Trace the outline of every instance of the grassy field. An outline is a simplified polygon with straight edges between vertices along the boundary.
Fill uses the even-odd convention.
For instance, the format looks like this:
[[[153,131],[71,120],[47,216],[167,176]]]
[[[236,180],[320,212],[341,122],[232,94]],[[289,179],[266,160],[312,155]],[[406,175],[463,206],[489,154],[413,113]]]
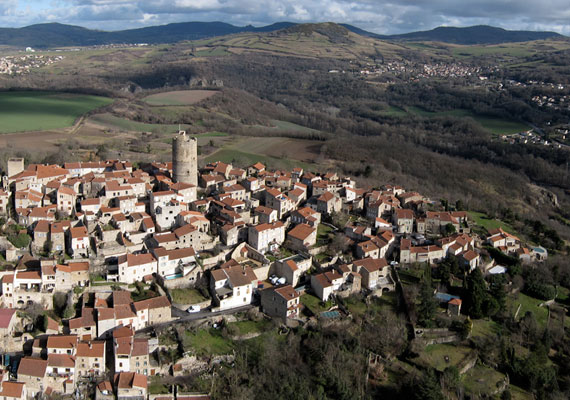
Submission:
[[[505,375],[489,367],[478,364],[464,375],[462,377],[462,382],[467,393],[479,396],[484,395],[489,395],[496,390],[497,386],[501,384],[505,379]]]
[[[561,286],[557,288],[557,293],[556,302],[560,304],[565,305],[566,307],[570,306],[570,289]]]
[[[384,294],[380,297],[376,297],[372,298],[368,307],[365,302],[361,299],[357,297],[352,296],[345,299],[344,301],[349,311],[354,315],[361,317],[365,314],[367,310],[377,312],[383,309],[394,310],[397,304],[397,296],[398,296],[396,292],[389,292]]]
[[[315,133],[320,131],[310,128],[286,121],[274,120],[270,120],[271,124],[273,124],[275,129],[279,130],[288,131],[293,131],[309,133]]]
[[[223,337],[222,336],[220,331],[212,328],[213,329],[201,329],[194,333],[189,331],[185,332],[183,340],[183,346],[185,351],[193,350],[197,355],[202,356],[226,354],[230,353],[232,350],[234,345],[232,341]]]
[[[409,107],[407,111],[420,116],[429,118],[434,117],[444,117],[444,116],[460,118],[471,118],[481,125],[485,129],[496,135],[517,133],[519,132],[526,131],[530,128],[522,123],[515,121],[501,118],[479,115],[475,114],[468,110],[461,109],[439,112],[432,112],[416,107]]]
[[[472,117],[485,128],[494,134],[500,135],[501,134],[511,134],[523,132],[529,130],[529,126],[519,122],[515,121],[506,120],[498,118],[479,116]]]
[[[212,131],[214,132],[208,132],[197,134],[195,135],[198,137],[224,137],[229,136],[228,133],[222,132]]]
[[[143,99],[147,104],[158,106],[177,106],[192,105],[208,98],[218,93],[217,91],[211,90],[185,90],[183,91],[175,91],[159,93],[148,96]]]
[[[469,211],[470,218],[479,226],[489,231],[501,227],[505,231],[512,234],[517,234],[513,227],[506,223],[502,221],[495,219],[489,218],[486,214],[478,212]]]
[[[385,116],[396,117],[404,117],[410,115],[403,109],[398,107],[392,106],[390,106],[386,109],[381,111],[381,114]]]
[[[205,161],[208,162],[221,161],[227,163],[232,163],[238,165],[245,166],[253,164],[259,161],[266,165],[273,165],[280,161],[285,161],[271,157],[259,154],[249,153],[236,150],[228,149],[223,149],[218,151],[207,157],[206,157]]]
[[[474,337],[487,337],[487,338],[496,336],[499,330],[499,326],[496,322],[489,320],[480,319],[478,320],[473,320],[473,326],[471,334]]]
[[[260,333],[265,331],[269,329],[272,325],[270,321],[265,319],[260,320],[262,321],[251,321],[247,320],[230,323],[229,326],[234,327],[237,331],[237,335],[245,335],[255,333]]]
[[[512,400],[533,400],[534,396],[530,393],[519,387],[511,384],[510,386],[509,384],[509,391],[511,392]]]
[[[229,53],[225,47],[207,47],[209,48],[205,48],[197,50],[194,54],[195,56],[200,57],[207,57],[224,56],[232,54],[230,53]]]
[[[174,289],[170,291],[170,294],[174,303],[183,304],[194,304],[202,302],[207,300],[198,290],[190,288],[185,289]]]
[[[148,388],[149,393],[152,394],[166,394],[170,393],[170,391],[169,386],[163,383],[162,379],[158,376],[151,376],[153,377],[149,377]]]
[[[494,56],[524,57],[534,54],[534,50],[525,43],[511,43],[513,44],[508,44],[481,46],[459,46],[452,49],[453,56],[458,58],[465,57]]]
[[[236,149],[231,146],[230,147],[219,150],[206,157],[205,161],[208,162],[220,161],[234,164],[238,166],[247,166],[259,162],[271,168],[284,168],[291,169],[298,166],[302,167],[306,169],[310,165],[305,162],[298,161],[284,157],[277,157],[261,153],[249,152]]]
[[[471,349],[467,347],[449,344],[435,344],[426,346],[423,352],[421,352],[419,357],[414,360],[418,365],[430,366],[442,372],[447,366],[457,366],[471,353]],[[446,361],[446,357],[448,357],[448,361]]]
[[[0,97],[0,133],[4,133],[47,130],[64,128],[73,125],[77,118],[89,111],[109,104],[113,101],[108,98],[93,96],[62,93],[42,92],[1,92]]]
[[[317,241],[316,245],[318,246],[322,246],[328,244],[332,239],[334,237],[332,228],[328,226],[323,224],[319,224],[317,228]]]
[[[520,303],[521,308],[518,314],[518,319],[523,318],[526,312],[532,312],[537,322],[540,326],[545,327],[548,319],[548,311],[547,307],[539,307],[539,304],[544,303],[544,301],[539,299],[533,298],[522,293],[517,293],[519,294],[512,295],[507,298],[507,306],[510,312],[514,315]]]
[[[305,294],[301,296],[301,303],[310,310],[314,315],[318,315],[322,312],[326,311],[332,306],[332,302],[328,301],[323,304],[320,299],[315,296],[311,294]]]

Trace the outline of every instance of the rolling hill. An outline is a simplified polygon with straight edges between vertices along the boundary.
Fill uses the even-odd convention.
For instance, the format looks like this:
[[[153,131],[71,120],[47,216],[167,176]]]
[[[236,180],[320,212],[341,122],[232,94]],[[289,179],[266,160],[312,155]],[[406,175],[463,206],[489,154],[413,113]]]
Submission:
[[[319,33],[325,26],[327,36],[333,35],[338,41],[343,39],[345,29],[362,36],[385,40],[408,41],[435,41],[458,44],[493,44],[511,42],[519,42],[551,38],[565,37],[554,32],[510,31],[489,26],[477,26],[464,28],[440,27],[429,31],[415,32],[397,35],[380,35],[366,31],[352,25],[328,23],[322,24],[297,24],[289,22],[280,22],[260,27],[247,26],[241,27],[222,22],[186,22],[118,31],[108,31],[92,30],[81,27],[56,23],[40,24],[19,28],[0,28],[0,45],[23,47],[30,46],[40,48],[99,45],[125,43],[147,43],[152,44],[177,42],[187,40],[195,40],[240,33],[260,33],[284,30],[290,32],[306,32],[311,31]]]
[[[465,45],[492,44],[533,41],[554,38],[562,38],[565,37],[555,32],[523,31],[513,31],[495,27],[483,25],[468,27],[440,27],[427,31],[412,32],[410,33],[380,37],[381,39],[415,41],[435,41],[448,43]]]

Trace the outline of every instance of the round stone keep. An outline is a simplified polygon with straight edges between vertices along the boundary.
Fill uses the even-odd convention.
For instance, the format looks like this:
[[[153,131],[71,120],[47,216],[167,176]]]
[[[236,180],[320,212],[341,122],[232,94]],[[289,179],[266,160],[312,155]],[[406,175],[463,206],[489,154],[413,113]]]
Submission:
[[[179,182],[197,185],[197,177],[198,173],[197,162],[197,139],[193,137],[188,136],[185,131],[181,131],[174,137],[172,146],[173,178],[175,182]]]

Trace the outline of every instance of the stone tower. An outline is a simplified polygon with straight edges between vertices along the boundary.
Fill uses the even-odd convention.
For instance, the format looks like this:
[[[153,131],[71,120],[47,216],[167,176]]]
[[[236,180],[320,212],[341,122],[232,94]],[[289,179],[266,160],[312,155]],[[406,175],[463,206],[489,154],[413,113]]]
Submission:
[[[197,166],[197,139],[187,135],[185,131],[180,130],[173,140],[172,149],[172,162],[173,178],[175,182],[179,182],[191,184],[197,186],[198,169]]]
[[[11,177],[23,171],[24,171],[24,158],[10,158],[7,163],[7,171],[8,177]]]

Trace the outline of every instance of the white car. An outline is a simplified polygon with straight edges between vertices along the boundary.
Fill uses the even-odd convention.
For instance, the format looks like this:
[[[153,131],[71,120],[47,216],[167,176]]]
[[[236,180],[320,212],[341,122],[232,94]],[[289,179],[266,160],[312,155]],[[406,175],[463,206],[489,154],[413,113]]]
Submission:
[[[201,307],[196,305],[192,305],[194,306],[190,306],[187,310],[188,313],[196,313],[201,311]]]

